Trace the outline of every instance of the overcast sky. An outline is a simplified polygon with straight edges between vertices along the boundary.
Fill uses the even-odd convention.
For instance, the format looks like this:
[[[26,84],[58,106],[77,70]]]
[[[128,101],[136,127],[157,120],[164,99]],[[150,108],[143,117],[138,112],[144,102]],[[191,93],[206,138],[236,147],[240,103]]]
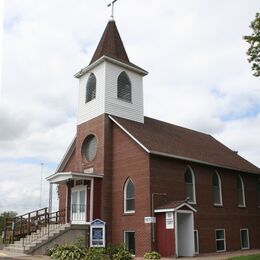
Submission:
[[[115,7],[115,19],[129,57],[130,61],[150,72],[144,80],[145,115],[211,134],[219,140],[259,167],[260,163],[260,79],[253,77],[245,53],[249,45],[243,41],[242,36],[250,33],[249,25],[260,8],[260,0],[221,0],[217,1],[195,0],[118,0]],[[110,9],[105,6],[110,1],[102,0],[21,0],[0,0],[0,20],[3,25],[0,34],[2,47],[0,51],[1,55],[0,124],[0,212],[4,210],[15,210],[20,213],[40,207],[40,197],[41,162],[44,163],[43,172],[44,178],[54,171],[75,134],[78,87],[78,80],[73,77],[74,73],[88,64],[99,41],[110,15]],[[44,179],[42,206],[48,206],[48,185]]]

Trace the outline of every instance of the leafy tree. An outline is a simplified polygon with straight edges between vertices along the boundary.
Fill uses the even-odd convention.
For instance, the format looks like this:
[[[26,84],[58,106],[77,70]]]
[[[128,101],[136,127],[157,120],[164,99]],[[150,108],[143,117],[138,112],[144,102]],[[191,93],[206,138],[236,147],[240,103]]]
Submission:
[[[251,67],[254,76],[259,77],[260,75],[260,13],[256,13],[256,17],[255,18],[251,23],[249,27],[253,30],[252,34],[247,36],[242,37],[250,44],[250,46],[247,52],[248,58],[249,63],[252,63],[252,67]]]
[[[7,212],[2,212],[0,215],[0,237],[3,230],[4,224],[4,219],[9,217],[13,217],[17,216],[17,213],[13,211],[5,211]]]

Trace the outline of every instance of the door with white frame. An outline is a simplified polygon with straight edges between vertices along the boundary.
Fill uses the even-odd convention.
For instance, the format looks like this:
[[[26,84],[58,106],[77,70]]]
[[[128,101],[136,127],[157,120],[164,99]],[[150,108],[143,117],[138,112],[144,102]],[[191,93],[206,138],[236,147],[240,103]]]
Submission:
[[[87,199],[87,195],[86,188],[87,186],[80,185],[80,186],[73,187],[71,191],[71,220],[72,224],[86,224],[86,213],[87,207],[86,203]]]

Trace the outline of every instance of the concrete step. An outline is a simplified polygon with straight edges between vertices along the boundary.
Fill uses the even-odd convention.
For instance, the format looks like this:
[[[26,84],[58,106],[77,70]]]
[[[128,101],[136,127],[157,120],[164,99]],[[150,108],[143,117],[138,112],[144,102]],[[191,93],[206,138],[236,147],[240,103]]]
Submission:
[[[48,231],[48,227],[44,227],[40,230],[31,234],[32,235],[28,235],[23,239],[18,240],[20,241],[15,241],[14,244],[10,244],[10,245],[5,247],[5,250],[8,251],[18,253],[23,253],[32,251],[34,248],[46,242],[51,238],[52,238],[69,229],[71,225],[70,223],[67,223],[63,225],[51,224],[49,227],[49,233]]]

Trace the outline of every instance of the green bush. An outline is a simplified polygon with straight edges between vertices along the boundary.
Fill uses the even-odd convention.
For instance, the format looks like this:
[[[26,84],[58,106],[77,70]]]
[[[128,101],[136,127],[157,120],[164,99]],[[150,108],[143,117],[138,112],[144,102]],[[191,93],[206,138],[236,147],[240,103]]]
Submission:
[[[64,245],[60,245],[53,249],[52,253],[51,254],[51,258],[59,260],[79,260],[84,259],[85,255],[84,251],[75,245],[72,245],[66,244]]]
[[[85,255],[84,260],[104,260],[105,258],[105,254],[104,256],[105,250],[102,248],[89,248],[85,250]]]
[[[145,253],[144,258],[145,259],[161,259],[161,255],[158,253],[154,251],[151,251],[153,252]]]
[[[112,256],[112,260],[129,260],[133,259],[133,256],[132,255],[129,251],[123,250],[121,251],[120,251]]]
[[[115,255],[120,252],[123,251],[125,251],[125,248],[123,244],[119,244],[121,245],[111,245],[106,248],[106,253],[109,257],[109,259],[113,259],[113,255]]]

